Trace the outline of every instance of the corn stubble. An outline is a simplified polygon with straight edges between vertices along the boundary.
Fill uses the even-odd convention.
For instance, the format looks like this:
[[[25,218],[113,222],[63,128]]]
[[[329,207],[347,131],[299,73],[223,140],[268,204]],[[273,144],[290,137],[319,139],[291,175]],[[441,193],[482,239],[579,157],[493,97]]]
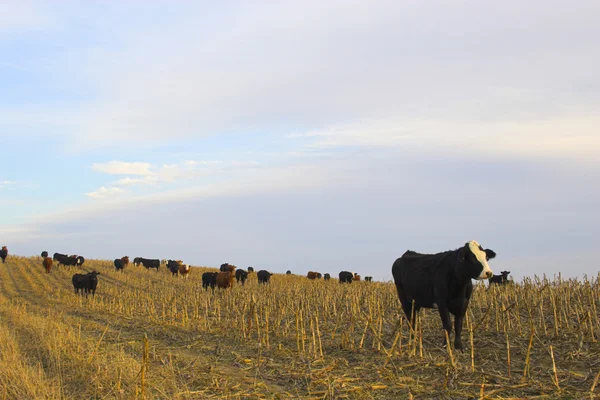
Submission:
[[[244,287],[211,291],[202,289],[201,274],[209,269],[193,267],[187,280],[172,278],[165,268],[158,272],[129,265],[122,274],[115,271],[111,261],[86,260],[83,270],[101,270],[96,297],[75,296],[69,279],[79,268],[56,267],[47,275],[39,258],[11,257],[0,269],[0,399],[29,398],[66,399],[91,398],[144,399],[253,398],[385,399],[394,398],[598,398],[600,373],[599,317],[600,285],[597,277],[581,281],[533,277],[518,284],[489,289],[477,285],[464,323],[463,338],[468,344],[464,352],[442,347],[443,330],[436,310],[421,310],[412,328],[402,314],[393,283],[363,282],[341,285],[335,281],[311,281],[299,276],[273,275],[270,285],[259,287],[253,273]]]

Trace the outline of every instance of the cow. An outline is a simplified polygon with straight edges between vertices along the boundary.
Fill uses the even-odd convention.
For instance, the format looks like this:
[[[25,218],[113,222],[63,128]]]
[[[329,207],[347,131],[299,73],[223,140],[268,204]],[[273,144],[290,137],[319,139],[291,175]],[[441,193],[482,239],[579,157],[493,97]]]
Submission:
[[[356,281],[360,281],[361,277],[356,273],[354,273],[353,280]]]
[[[364,280],[367,282],[372,282],[372,277],[370,276],[365,276]]]
[[[46,256],[47,257],[44,257],[42,264],[46,272],[46,273],[50,273],[51,271],[53,261],[52,260],[50,257]]]
[[[510,273],[510,271],[502,271],[500,275],[496,275],[492,276],[489,280],[489,284],[488,288],[492,286],[492,284],[504,285],[508,283],[509,282],[508,277]]]
[[[124,256],[123,258],[117,259],[114,260],[114,265],[117,271],[119,271],[123,272],[124,268],[129,264],[129,258],[128,256]]]
[[[5,263],[8,255],[8,251],[7,246],[2,246],[2,247],[0,250],[0,258],[2,259],[2,263]]]
[[[79,259],[77,255],[67,255],[59,253],[54,253],[53,258],[53,259],[58,265],[71,266],[75,266],[80,265],[79,263]]]
[[[488,260],[493,259],[497,254],[491,249],[483,249],[477,241],[471,240],[458,249],[434,254],[423,254],[408,250],[393,263],[392,272],[400,302],[407,318],[413,328],[416,315],[421,308],[438,308],[443,327],[449,336],[452,330],[449,313],[454,314],[455,335],[454,348],[459,350],[463,349],[461,338],[462,325],[473,290],[472,279],[482,280],[492,277],[493,273],[488,264]],[[448,345],[444,336],[444,345]]]
[[[248,273],[252,273],[254,272],[254,268],[250,266],[249,266],[247,270]]]
[[[76,265],[79,266],[83,265],[85,261],[85,258],[81,256],[76,256]]]
[[[204,289],[208,289],[209,285],[214,291],[214,289],[217,283],[217,278],[218,272],[204,272],[202,276],[202,285]]]
[[[168,260],[167,263],[167,267],[172,274],[173,277],[179,273],[179,267],[184,264],[183,263],[181,260],[176,260],[178,261],[172,260]]]
[[[95,293],[97,287],[98,281],[97,275],[100,275],[100,272],[93,271],[86,274],[74,274],[72,277],[72,281],[76,295],[81,289],[82,295],[84,291],[87,296],[91,292],[94,297]]]
[[[272,275],[271,273],[265,270],[261,270],[257,272],[257,277],[259,285],[260,284],[268,284]]]
[[[237,269],[235,273],[235,277],[237,282],[240,283],[241,281],[242,286],[244,286],[248,276],[248,272],[247,272],[242,269]]]
[[[307,274],[307,278],[311,280],[319,279],[321,278],[321,274],[317,272],[309,271]]]
[[[325,273],[323,277],[325,281],[329,281],[331,277],[329,273]]]
[[[181,276],[186,279],[188,278],[191,267],[187,264],[180,264],[179,267],[179,271],[178,271]]]
[[[339,282],[342,283],[352,283],[354,276],[351,272],[345,271],[341,271],[339,274]]]
[[[157,272],[158,272],[160,265],[160,260],[156,259],[148,259],[141,257],[138,257],[134,258],[134,264],[143,266],[148,270],[152,268],[155,268]]]
[[[229,271],[225,272],[219,272],[216,278],[217,287],[220,288],[225,289],[229,288],[233,286],[234,275],[234,271]]]
[[[44,258],[48,257],[48,252],[46,251],[42,251],[41,253],[41,257]]]
[[[286,275],[291,275],[292,273],[289,269],[287,272],[286,270]]]
[[[232,265],[228,263],[222,263],[220,267],[220,272],[227,272],[231,271],[231,267]]]

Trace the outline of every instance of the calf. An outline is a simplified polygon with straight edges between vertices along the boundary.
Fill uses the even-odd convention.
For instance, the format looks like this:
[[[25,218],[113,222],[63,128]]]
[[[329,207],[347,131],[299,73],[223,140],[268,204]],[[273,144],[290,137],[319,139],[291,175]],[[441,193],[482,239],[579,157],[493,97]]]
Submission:
[[[339,282],[342,283],[352,283],[354,277],[352,273],[347,271],[341,271],[339,274]]]
[[[353,280],[356,281],[360,281],[361,277],[356,273],[354,273]]]
[[[190,270],[190,266],[187,264],[181,264],[179,265],[179,269],[178,271],[181,276],[186,279],[188,278]]]
[[[321,278],[321,274],[317,272],[309,271],[307,275],[307,278],[311,280],[319,279]]]
[[[0,258],[2,259],[2,263],[5,263],[8,255],[8,251],[7,246],[2,246],[2,247],[0,250]]]
[[[372,277],[370,276],[365,276],[365,280],[366,282],[370,282],[372,281]]]
[[[331,277],[329,273],[325,273],[323,279],[324,277],[325,282],[326,281],[330,280]]]
[[[94,297],[95,293],[97,287],[98,281],[97,275],[100,275],[100,272],[93,271],[86,274],[73,274],[72,281],[76,295],[81,289],[82,295],[84,291],[87,296],[91,292]]]
[[[473,289],[472,279],[489,279],[493,274],[487,261],[495,257],[496,253],[489,249],[484,249],[474,240],[466,243],[462,248],[434,254],[422,254],[409,250],[394,262],[392,271],[399,299],[405,314],[413,328],[416,315],[421,308],[433,308],[437,306],[443,326],[449,337],[452,330],[449,313],[454,315],[455,334],[454,347],[462,350],[461,332],[464,318]]]
[[[42,264],[45,269],[46,273],[50,273],[51,271],[53,261],[52,260],[50,257],[46,256],[47,257],[44,257]]]
[[[492,284],[504,285],[508,283],[508,276],[510,273],[510,271],[501,271],[501,274],[492,276],[489,280],[489,284],[488,288],[492,286]]]
[[[117,271],[119,271],[123,272],[124,268],[129,264],[129,258],[128,256],[124,256],[123,258],[117,259],[114,260],[114,264]]]
[[[217,283],[217,278],[218,272],[204,272],[202,276],[202,285],[204,289],[208,289],[209,285],[214,291],[214,289]]]
[[[181,260],[173,261],[175,260],[168,260],[167,263],[167,267],[172,274],[173,277],[179,273],[179,267],[184,264],[183,263]]]
[[[229,271],[225,272],[219,272],[216,278],[217,287],[220,288],[224,289],[229,288],[233,286],[234,275],[234,271]]]
[[[259,285],[260,284],[268,284],[272,275],[271,273],[265,270],[261,270],[257,272],[257,277]]]
[[[248,276],[248,272],[247,272],[242,269],[237,269],[235,273],[235,277],[237,282],[240,283],[241,281],[242,286],[244,286]]]

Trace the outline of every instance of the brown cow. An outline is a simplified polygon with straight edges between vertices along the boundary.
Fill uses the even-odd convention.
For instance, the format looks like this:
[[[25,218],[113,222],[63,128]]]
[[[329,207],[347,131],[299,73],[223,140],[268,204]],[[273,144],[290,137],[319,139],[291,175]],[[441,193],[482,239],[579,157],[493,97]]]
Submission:
[[[190,271],[190,266],[186,264],[181,264],[179,265],[179,269],[178,271],[180,275],[187,279]]]
[[[216,278],[217,286],[218,288],[222,288],[224,289],[229,288],[233,286],[234,278],[235,276],[233,272],[229,271],[230,272],[219,272]]]
[[[321,274],[317,272],[309,271],[307,275],[307,278],[313,280],[321,278]]]
[[[50,273],[52,268],[52,262],[53,264],[52,258],[51,258],[47,256],[43,258],[43,266],[45,269],[46,273]]]
[[[361,277],[356,273],[354,273],[354,275],[353,280],[356,281],[360,281]]]

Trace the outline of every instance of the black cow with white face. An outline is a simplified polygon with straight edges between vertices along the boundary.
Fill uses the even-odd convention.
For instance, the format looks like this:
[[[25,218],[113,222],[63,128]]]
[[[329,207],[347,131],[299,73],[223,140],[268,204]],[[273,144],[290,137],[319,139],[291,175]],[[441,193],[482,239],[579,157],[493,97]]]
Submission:
[[[409,321],[414,327],[414,317],[421,308],[433,308],[437,306],[444,328],[450,337],[451,330],[450,313],[454,315],[455,334],[454,349],[462,349],[461,332],[464,318],[473,289],[472,279],[482,280],[491,278],[493,273],[489,266],[487,261],[495,257],[496,253],[489,249],[483,249],[478,242],[473,240],[468,242],[461,248],[434,254],[423,254],[408,250],[393,263],[392,272],[402,307]],[[415,308],[413,313],[413,300]]]

